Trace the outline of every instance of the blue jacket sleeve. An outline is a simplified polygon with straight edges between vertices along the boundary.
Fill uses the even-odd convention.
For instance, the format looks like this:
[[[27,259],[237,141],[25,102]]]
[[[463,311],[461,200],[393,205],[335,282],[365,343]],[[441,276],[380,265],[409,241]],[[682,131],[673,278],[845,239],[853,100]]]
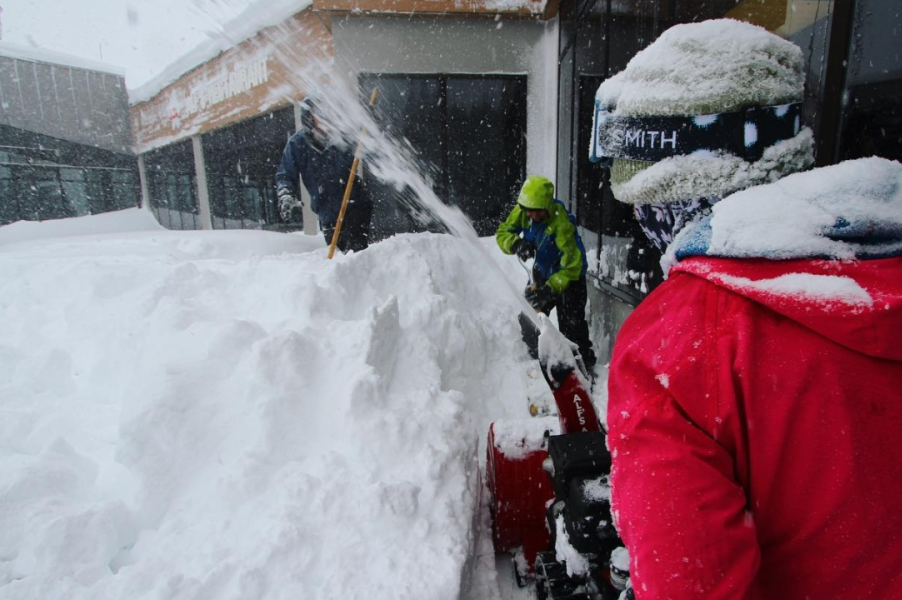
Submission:
[[[301,163],[304,158],[301,146],[302,140],[298,139],[299,133],[295,133],[286,144],[279,167],[275,176],[277,193],[282,190],[286,189],[296,196],[298,195],[298,184],[301,167]]]

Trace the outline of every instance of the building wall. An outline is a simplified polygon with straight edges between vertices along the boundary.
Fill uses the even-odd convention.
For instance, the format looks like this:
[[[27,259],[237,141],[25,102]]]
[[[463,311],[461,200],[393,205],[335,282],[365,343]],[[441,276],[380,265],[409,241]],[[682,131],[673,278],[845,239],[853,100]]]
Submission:
[[[124,81],[121,75],[7,55],[4,48],[0,48],[0,124],[62,140],[124,154],[131,153],[132,135],[129,125],[129,109]]]
[[[430,17],[356,16],[332,17],[336,70],[354,90],[359,73],[525,74],[528,78],[527,107],[527,134],[528,138],[527,171],[554,177],[555,157],[557,85],[557,21]]]

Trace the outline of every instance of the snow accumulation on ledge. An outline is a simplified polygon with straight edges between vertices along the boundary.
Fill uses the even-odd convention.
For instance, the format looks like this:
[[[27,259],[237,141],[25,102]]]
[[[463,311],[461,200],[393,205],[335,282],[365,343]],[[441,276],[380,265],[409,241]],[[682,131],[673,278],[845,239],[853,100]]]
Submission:
[[[146,83],[129,90],[129,102],[133,105],[150,100],[166,87],[176,81],[184,74],[216,57],[221,53],[252,37],[265,28],[277,25],[311,5],[313,0],[259,0],[253,3],[234,19],[224,24],[217,31],[211,31],[207,40],[201,43],[189,52],[163,69],[161,73]]]

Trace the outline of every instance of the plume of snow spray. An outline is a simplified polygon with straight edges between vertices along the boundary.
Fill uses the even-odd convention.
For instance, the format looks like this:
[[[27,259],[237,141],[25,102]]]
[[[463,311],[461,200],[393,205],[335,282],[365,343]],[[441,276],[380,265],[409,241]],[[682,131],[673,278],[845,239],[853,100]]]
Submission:
[[[467,217],[459,208],[445,204],[436,194],[419,167],[412,148],[406,141],[397,140],[379,127],[358,92],[352,89],[344,79],[335,74],[334,61],[307,54],[305,48],[286,44],[275,48],[274,52],[284,64],[293,66],[284,99],[295,103],[303,98],[291,96],[289,90],[304,90],[318,99],[317,108],[331,126],[328,130],[332,143],[341,144],[353,150],[361,138],[363,145],[363,162],[368,174],[393,187],[399,194],[409,214],[422,224],[440,223],[448,232],[466,241],[480,264],[480,269],[492,272],[503,281],[507,280],[488,252],[478,241],[478,235]],[[205,12],[214,26],[209,34],[213,37],[226,38],[233,47],[245,40],[231,34],[230,28],[222,23],[222,14],[234,14],[235,0],[205,0],[196,4],[199,10]],[[533,308],[525,301],[520,290],[508,282],[508,287],[521,305],[523,311],[539,326],[539,321]],[[288,40],[291,26],[283,21],[273,26],[282,30]],[[297,4],[299,11],[305,5],[292,0],[280,0]]]

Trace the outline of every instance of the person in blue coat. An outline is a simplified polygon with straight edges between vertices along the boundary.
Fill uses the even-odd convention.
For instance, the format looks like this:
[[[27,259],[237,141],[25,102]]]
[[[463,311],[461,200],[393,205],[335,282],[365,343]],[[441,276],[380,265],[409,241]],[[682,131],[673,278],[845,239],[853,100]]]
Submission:
[[[316,213],[327,244],[331,243],[354,157],[353,148],[330,139],[328,132],[329,124],[323,118],[314,99],[309,96],[300,103],[301,128],[291,137],[286,145],[275,179],[281,219],[285,222],[296,221],[302,205],[299,194],[299,178],[311,196],[311,210]],[[366,181],[361,177],[362,165],[358,165],[357,176],[344,218],[337,247],[342,252],[363,250],[368,247],[373,205],[369,195]]]

